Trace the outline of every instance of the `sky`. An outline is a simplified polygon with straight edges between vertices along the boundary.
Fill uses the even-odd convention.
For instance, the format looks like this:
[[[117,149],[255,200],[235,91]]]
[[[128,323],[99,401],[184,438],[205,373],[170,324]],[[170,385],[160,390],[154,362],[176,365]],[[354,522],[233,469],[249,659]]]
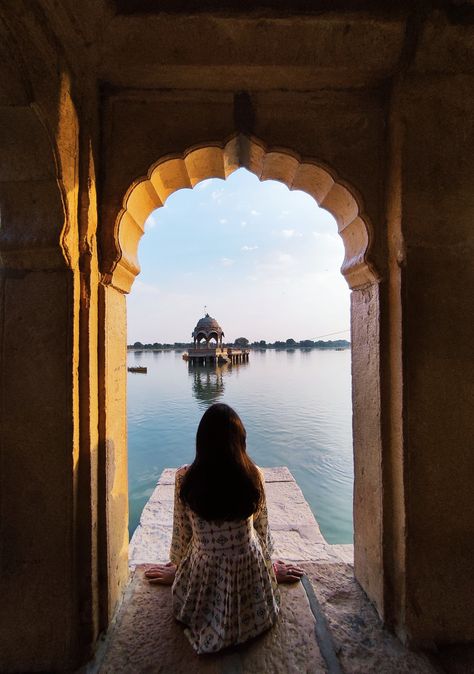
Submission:
[[[191,189],[179,190],[170,196],[163,207],[153,212],[147,220],[139,248],[140,272],[127,299],[128,315],[128,342],[161,343],[188,342],[198,320],[207,312],[218,321],[225,333],[225,341],[230,342],[239,337],[270,342],[289,339],[349,339],[349,287],[340,272],[344,251],[334,218],[325,210],[319,208],[313,198],[301,191],[292,191],[277,181],[260,182],[257,177],[244,169],[239,169],[226,180],[211,179],[203,181]]]

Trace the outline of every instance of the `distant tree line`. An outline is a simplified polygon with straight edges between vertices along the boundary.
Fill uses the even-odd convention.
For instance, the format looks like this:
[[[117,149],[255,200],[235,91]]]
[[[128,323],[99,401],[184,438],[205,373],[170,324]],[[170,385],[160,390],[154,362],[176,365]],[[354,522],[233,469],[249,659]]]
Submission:
[[[332,349],[337,348],[344,349],[350,347],[350,342],[344,339],[334,340],[318,340],[314,341],[309,339],[297,341],[291,338],[282,341],[268,342],[264,340],[250,342],[246,337],[239,337],[232,343],[227,343],[222,346],[259,349],[293,349],[297,348],[310,349],[314,348],[319,349]],[[193,347],[193,342],[157,343],[143,343],[136,341],[135,343],[126,347],[130,350],[158,350],[187,349]]]
[[[248,346],[252,348],[261,349],[273,348],[276,349],[286,349],[303,348],[307,349],[314,348],[347,348],[350,346],[350,342],[344,339],[334,340],[318,340],[314,341],[309,339],[297,341],[291,338],[284,341],[266,342],[265,340],[255,341],[251,343],[247,340],[246,341]],[[238,338],[242,340],[246,338]]]
[[[184,343],[178,342],[172,343],[141,343],[140,341],[136,341],[136,342],[132,344],[127,346],[127,349],[132,350],[158,350],[185,349],[191,347],[193,343]]]

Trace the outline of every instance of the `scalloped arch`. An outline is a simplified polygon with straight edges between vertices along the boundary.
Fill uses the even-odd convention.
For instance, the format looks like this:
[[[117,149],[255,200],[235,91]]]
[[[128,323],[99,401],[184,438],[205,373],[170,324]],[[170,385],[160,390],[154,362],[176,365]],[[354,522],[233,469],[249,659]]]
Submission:
[[[211,178],[226,178],[239,167],[245,167],[261,180],[276,180],[286,184],[290,190],[302,190],[312,196],[319,206],[330,212],[336,220],[339,233],[344,243],[345,255],[341,270],[351,289],[359,288],[378,281],[379,277],[374,267],[368,259],[372,229],[367,217],[362,212],[360,198],[327,168],[313,161],[303,160],[290,151],[282,149],[268,149],[259,140],[238,134],[224,144],[212,144],[191,148],[179,156],[165,157],[150,167],[147,175],[133,182],[123,199],[123,207],[116,218],[114,234],[115,251],[107,257],[115,261],[104,272],[104,282],[112,285],[127,294],[140,270],[138,259],[138,244],[144,232],[144,223],[151,212],[162,206],[171,194],[182,188],[192,188],[201,181]]]

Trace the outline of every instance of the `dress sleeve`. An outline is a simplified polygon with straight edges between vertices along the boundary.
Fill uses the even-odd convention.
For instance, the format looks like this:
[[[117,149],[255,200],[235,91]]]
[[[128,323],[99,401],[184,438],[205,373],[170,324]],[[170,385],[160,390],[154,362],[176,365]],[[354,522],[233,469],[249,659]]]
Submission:
[[[253,520],[254,528],[260,540],[264,554],[269,560],[274,551],[274,545],[269,526],[268,519],[268,513],[264,485],[264,477],[262,472],[260,471],[262,482],[263,491],[261,504],[259,509],[255,515]]]
[[[170,561],[174,564],[179,565],[186,552],[188,546],[192,536],[192,528],[184,505],[179,496],[181,483],[185,471],[181,468],[176,471],[174,496],[173,529],[170,550]]]

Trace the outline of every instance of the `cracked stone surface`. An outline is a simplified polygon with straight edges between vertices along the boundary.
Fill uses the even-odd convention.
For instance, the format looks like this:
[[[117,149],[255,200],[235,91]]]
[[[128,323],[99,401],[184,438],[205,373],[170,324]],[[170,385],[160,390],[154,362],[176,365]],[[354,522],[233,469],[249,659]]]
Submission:
[[[314,590],[323,612],[329,624],[330,633],[341,665],[345,674],[366,674],[374,672],[378,674],[433,674],[440,671],[432,665],[425,654],[410,651],[393,635],[384,629],[373,606],[355,579],[351,565],[340,563],[303,562],[303,566]]]

